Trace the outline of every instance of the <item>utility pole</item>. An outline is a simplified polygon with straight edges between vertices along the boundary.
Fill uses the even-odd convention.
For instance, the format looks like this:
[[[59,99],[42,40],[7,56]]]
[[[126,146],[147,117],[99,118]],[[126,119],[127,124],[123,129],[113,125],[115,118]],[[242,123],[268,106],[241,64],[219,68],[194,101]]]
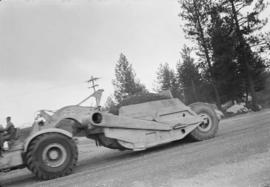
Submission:
[[[92,85],[88,88],[92,88],[94,91],[95,93],[96,91],[96,87],[100,86],[97,84],[95,84],[95,81],[99,80],[100,78],[95,77],[91,76],[89,80],[87,80],[87,84],[88,83]]]
[[[90,84],[91,84],[91,86],[87,88],[92,88],[94,90],[93,94],[92,94],[76,105],[80,105],[89,99],[89,98],[94,97],[95,97],[96,102],[97,106],[97,108],[100,102],[101,93],[105,90],[96,90],[96,87],[100,86],[97,84],[95,84],[95,80],[96,81],[101,78],[99,78],[91,76],[89,80],[85,81]]]

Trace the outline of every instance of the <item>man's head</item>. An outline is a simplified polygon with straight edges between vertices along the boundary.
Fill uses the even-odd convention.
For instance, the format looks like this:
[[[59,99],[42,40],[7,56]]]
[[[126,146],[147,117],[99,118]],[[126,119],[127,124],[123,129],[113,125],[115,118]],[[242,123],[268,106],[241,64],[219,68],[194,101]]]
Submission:
[[[6,116],[6,121],[9,122],[11,121],[11,117],[9,115],[7,118]]]

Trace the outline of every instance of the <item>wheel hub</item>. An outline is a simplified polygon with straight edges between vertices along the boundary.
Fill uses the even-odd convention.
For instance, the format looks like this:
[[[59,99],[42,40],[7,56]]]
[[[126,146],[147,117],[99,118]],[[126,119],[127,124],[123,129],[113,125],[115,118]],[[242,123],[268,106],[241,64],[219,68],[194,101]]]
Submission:
[[[59,151],[53,150],[49,152],[49,157],[51,160],[55,160],[60,156],[58,152]]]
[[[210,130],[212,126],[212,121],[209,115],[205,114],[200,114],[200,116],[203,120],[203,122],[197,127],[201,130],[200,131],[206,132]]]
[[[42,159],[45,164],[50,167],[58,167],[62,165],[65,161],[67,158],[67,152],[65,148],[61,144],[55,143],[54,144],[50,144],[46,146],[42,153]]]

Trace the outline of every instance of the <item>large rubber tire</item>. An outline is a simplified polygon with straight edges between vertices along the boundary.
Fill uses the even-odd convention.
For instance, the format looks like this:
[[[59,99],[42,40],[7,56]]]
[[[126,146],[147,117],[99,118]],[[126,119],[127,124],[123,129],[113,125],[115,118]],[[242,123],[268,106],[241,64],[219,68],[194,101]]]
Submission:
[[[53,179],[67,175],[71,173],[78,160],[78,151],[77,147],[75,143],[72,139],[61,134],[55,133],[46,133],[48,134],[43,134],[35,138],[30,144],[25,156],[27,167],[30,170],[40,179],[45,180]]]
[[[203,103],[194,103],[190,105],[191,108],[195,113],[204,118],[204,123],[201,124],[189,134],[189,136],[192,140],[199,141],[208,139],[213,138],[216,134],[218,130],[218,125],[219,121],[215,111],[212,108],[209,104]]]

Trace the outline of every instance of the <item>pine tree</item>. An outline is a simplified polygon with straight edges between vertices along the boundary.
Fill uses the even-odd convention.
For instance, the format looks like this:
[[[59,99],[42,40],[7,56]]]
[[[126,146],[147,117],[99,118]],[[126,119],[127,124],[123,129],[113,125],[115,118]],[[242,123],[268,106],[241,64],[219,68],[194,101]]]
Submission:
[[[266,5],[264,0],[229,0],[225,1],[222,1],[222,5],[231,11],[229,13],[233,21],[234,26],[232,34],[235,34],[237,42],[236,51],[238,64],[239,62],[241,76],[242,76],[246,83],[247,91],[249,91],[252,98],[252,108],[257,109],[256,84],[256,78],[258,81],[258,76],[263,72],[265,68],[264,63],[260,57],[255,53],[253,52],[252,48],[252,44],[260,42],[259,35],[252,35],[257,31],[258,31],[264,27],[267,22],[266,20],[261,20],[259,17],[260,13],[265,9]],[[250,12],[244,13],[242,10],[253,5],[255,4],[254,8]]]
[[[213,77],[214,72],[213,71],[211,56],[210,51],[211,50],[209,42],[209,36],[208,36],[205,28],[206,28],[209,21],[209,8],[212,4],[212,0],[180,0],[180,2],[182,9],[180,15],[186,23],[185,25],[185,29],[184,30],[189,38],[193,40],[198,41],[197,42],[199,49],[203,54],[203,58],[204,63],[203,64],[209,71],[209,81],[212,86],[215,96],[217,105],[220,109],[221,105],[220,98],[217,87],[218,84]]]
[[[115,67],[115,77],[117,77],[113,80],[113,84],[115,89],[114,95],[116,99],[116,100],[119,104],[125,97],[144,92],[148,92],[147,91],[144,85],[139,82],[140,81],[135,79],[136,75],[133,69],[131,64],[128,61],[125,55],[121,53],[120,56],[120,57]]]
[[[186,46],[183,47],[181,54],[183,63],[178,62],[177,67],[177,79],[182,88],[183,88],[184,92],[185,103],[188,104],[201,100],[202,96],[203,97],[200,92],[202,84],[201,77],[198,67],[195,65],[194,60],[191,56],[191,52],[192,50]]]
[[[118,112],[118,110],[117,105],[113,99],[113,96],[109,96],[106,101],[103,109],[106,111],[107,111],[114,114]]]
[[[223,7],[216,6],[212,6],[210,13],[211,21],[208,25],[207,31],[210,38],[210,42],[212,51],[213,69],[213,77],[219,84],[217,88],[220,94],[221,100],[223,102],[230,100],[236,100],[242,96],[245,90],[241,85],[241,80],[239,74],[239,70],[238,65],[236,61],[236,52],[235,50],[236,46],[236,42],[235,35],[231,34],[232,28],[232,24],[233,20],[229,16],[225,16],[220,14],[220,10],[225,11]]]
[[[181,98],[181,90],[178,83],[176,79],[176,76],[174,70],[170,68],[168,63],[163,63],[165,64],[160,64],[157,74],[157,78],[158,86],[157,90],[159,91],[166,90],[170,90],[173,96],[174,97],[182,99]]]

